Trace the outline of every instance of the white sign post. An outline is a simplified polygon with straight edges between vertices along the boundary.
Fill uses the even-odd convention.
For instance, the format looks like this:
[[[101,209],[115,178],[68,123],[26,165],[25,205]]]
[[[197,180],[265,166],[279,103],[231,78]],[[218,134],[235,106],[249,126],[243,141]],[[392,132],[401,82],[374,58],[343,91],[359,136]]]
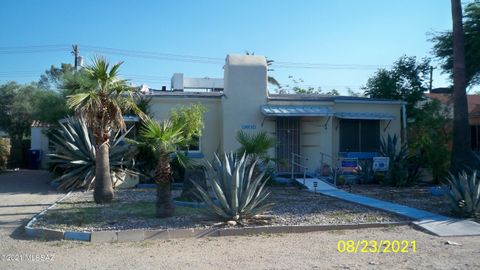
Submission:
[[[388,171],[389,167],[389,157],[373,157],[373,171],[377,172]]]

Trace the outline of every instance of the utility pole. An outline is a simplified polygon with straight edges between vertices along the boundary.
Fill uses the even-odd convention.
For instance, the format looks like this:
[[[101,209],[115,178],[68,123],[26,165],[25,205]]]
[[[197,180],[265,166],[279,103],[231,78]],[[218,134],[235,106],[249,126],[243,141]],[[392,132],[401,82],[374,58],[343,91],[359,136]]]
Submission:
[[[74,56],[74,70],[77,71],[78,63],[78,45],[72,45],[73,51],[71,52]]]

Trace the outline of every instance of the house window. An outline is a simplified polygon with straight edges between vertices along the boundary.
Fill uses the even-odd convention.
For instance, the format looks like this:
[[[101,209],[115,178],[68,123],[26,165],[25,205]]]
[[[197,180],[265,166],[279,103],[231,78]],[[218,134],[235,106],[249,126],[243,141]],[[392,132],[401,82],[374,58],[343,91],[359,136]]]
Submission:
[[[201,148],[200,137],[196,136],[193,136],[192,139],[192,141],[188,146],[180,148],[180,150],[188,152],[200,152],[201,150]]]
[[[378,152],[380,147],[380,125],[379,120],[368,120],[346,119],[340,119],[340,152]]]

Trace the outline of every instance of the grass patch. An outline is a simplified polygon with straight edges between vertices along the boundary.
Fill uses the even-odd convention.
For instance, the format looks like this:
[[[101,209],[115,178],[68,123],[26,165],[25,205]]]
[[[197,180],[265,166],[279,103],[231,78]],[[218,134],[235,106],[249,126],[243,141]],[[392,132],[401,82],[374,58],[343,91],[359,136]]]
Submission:
[[[351,213],[343,211],[333,211],[329,213],[327,213],[327,216],[333,218],[343,221],[343,222],[352,223],[355,221],[355,215]]]

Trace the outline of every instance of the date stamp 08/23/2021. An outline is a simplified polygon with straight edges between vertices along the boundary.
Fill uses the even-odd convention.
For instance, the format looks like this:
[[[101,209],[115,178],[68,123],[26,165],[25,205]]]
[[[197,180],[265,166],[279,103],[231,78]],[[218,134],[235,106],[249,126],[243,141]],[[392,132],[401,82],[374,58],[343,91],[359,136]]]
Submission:
[[[417,244],[415,240],[411,241],[407,240],[339,240],[337,243],[337,248],[338,252],[343,253],[417,253]]]
[[[21,261],[30,262],[47,262],[54,261],[54,256],[50,254],[39,254],[25,253],[23,254],[0,254],[0,262],[23,262]]]

